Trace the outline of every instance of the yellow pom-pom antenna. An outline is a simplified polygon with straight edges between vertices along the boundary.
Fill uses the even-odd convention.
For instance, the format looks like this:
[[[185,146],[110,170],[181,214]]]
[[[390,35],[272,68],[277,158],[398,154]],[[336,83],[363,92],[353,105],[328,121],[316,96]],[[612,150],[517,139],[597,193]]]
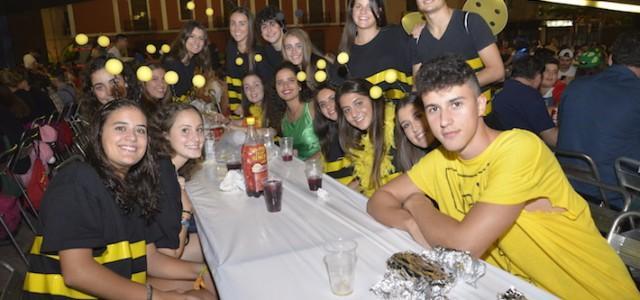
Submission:
[[[316,63],[316,67],[321,70],[326,68],[327,67],[327,63],[326,60],[322,59],[319,59]]]
[[[165,54],[170,52],[171,50],[171,49],[170,45],[166,44],[163,44],[160,49],[162,53],[164,53]]]
[[[196,88],[200,88],[204,86],[206,82],[206,80],[204,76],[200,74],[195,74],[192,79],[192,83]]]
[[[345,52],[340,52],[337,57],[337,60],[339,64],[343,65],[349,62],[349,54]]]
[[[195,4],[194,1],[189,1],[186,3],[186,7],[188,10],[192,10],[192,12],[195,8]]]
[[[120,60],[115,58],[110,58],[105,64],[105,68],[109,73],[113,75],[117,75],[121,73],[123,69],[123,64]]]
[[[383,92],[381,88],[380,87],[376,85],[377,86],[373,86],[369,91],[369,96],[373,99],[378,99],[382,96],[382,92]]]
[[[256,62],[261,62],[263,60],[263,56],[260,54],[255,54],[254,58]]]
[[[79,45],[84,45],[88,43],[88,36],[86,34],[80,33],[75,36],[75,42]]]
[[[237,57],[235,60],[235,64],[239,66],[241,66],[244,62],[243,58],[241,57]]]
[[[315,73],[314,77],[316,81],[316,82],[320,83],[325,81],[327,78],[327,73],[325,72],[326,71],[320,70]]]
[[[148,44],[146,47],[146,51],[150,54],[155,54],[157,50],[155,45],[151,44]]]
[[[303,71],[299,71],[298,73],[297,71],[296,77],[299,82],[304,82],[307,78],[307,74]]]
[[[136,75],[139,81],[146,82],[151,80],[152,78],[152,70],[147,66],[141,66],[137,69],[136,74]]]
[[[169,71],[165,73],[164,78],[165,82],[170,85],[173,85],[177,83],[179,79],[179,75],[174,71]]]
[[[98,37],[97,42],[99,45],[100,46],[105,48],[109,46],[110,44],[110,39],[106,36],[102,35]]]
[[[389,70],[385,72],[385,76],[384,81],[390,84],[391,84],[397,81],[398,77],[397,71],[395,70]]]
[[[212,8],[208,8],[205,10],[205,14],[208,16],[213,16],[214,14],[214,9]]]

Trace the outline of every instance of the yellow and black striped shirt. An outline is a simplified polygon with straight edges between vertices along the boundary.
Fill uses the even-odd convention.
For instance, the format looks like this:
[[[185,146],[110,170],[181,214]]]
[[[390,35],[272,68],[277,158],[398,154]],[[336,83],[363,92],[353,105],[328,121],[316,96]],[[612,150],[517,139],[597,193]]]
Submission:
[[[125,216],[93,168],[86,163],[75,163],[66,167],[58,173],[49,186],[43,198],[41,213],[43,227],[41,235],[36,236],[29,254],[30,265],[23,286],[23,299],[96,299],[96,297],[66,285],[61,271],[59,252],[70,249],[92,249],[93,258],[98,263],[121,276],[142,284],[146,283],[146,243],[162,236],[157,227],[147,226],[144,219],[135,211]]]
[[[415,48],[413,39],[405,33],[401,27],[397,26],[388,26],[381,29],[377,36],[367,44],[363,45],[353,45],[350,50],[350,58],[348,64],[349,78],[356,79],[360,78],[365,79],[371,83],[380,86],[384,92],[387,100],[398,100],[403,98],[406,93],[410,92],[413,84],[412,71],[412,59]],[[388,73],[395,73],[397,80],[391,83],[386,82],[385,79]]]
[[[225,54],[226,56],[225,69],[226,73],[225,80],[228,86],[228,92],[229,108],[231,112],[230,117],[233,119],[239,119],[243,116],[237,114],[236,112],[241,105],[242,95],[243,90],[242,83],[242,79],[248,72],[250,63],[248,54],[242,53],[238,50],[237,45],[234,41],[229,41],[227,45]]]

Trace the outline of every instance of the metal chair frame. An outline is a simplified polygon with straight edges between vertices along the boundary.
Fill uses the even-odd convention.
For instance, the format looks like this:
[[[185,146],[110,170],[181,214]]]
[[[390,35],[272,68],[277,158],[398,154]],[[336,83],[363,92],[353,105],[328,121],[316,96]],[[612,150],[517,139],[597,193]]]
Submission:
[[[625,264],[636,269],[640,269],[640,232],[636,229],[621,233],[619,232],[622,221],[628,219],[633,224],[633,219],[636,218],[640,219],[640,212],[630,211],[621,214],[616,218],[607,237],[608,242],[616,251],[620,256]]]
[[[4,219],[4,214],[0,214],[0,224],[7,234],[7,235],[23,261],[28,265],[28,261],[26,256],[24,252],[18,243],[13,233],[9,228]],[[0,155],[0,172],[5,174],[9,172],[8,167],[9,158],[13,156],[19,145],[15,145]],[[22,207],[22,206],[19,202],[17,206],[20,213],[25,220],[25,221],[34,233],[36,232],[35,228],[31,222],[29,217]]]
[[[601,178],[597,166],[591,157],[583,153],[556,149],[555,154],[557,158],[563,158],[576,159],[580,160],[588,166],[587,170],[574,164],[561,164],[562,169],[567,177],[579,181],[587,180],[586,183],[597,182],[601,183]],[[609,202],[606,195],[605,188],[595,184],[597,186],[601,197],[601,201],[600,206],[609,208]]]

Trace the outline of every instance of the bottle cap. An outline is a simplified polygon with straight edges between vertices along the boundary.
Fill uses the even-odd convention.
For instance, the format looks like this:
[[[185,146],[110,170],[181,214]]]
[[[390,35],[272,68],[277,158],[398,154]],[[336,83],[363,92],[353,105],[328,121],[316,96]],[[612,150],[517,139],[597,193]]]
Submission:
[[[247,117],[246,120],[247,125],[251,126],[255,125],[255,118],[253,117]]]

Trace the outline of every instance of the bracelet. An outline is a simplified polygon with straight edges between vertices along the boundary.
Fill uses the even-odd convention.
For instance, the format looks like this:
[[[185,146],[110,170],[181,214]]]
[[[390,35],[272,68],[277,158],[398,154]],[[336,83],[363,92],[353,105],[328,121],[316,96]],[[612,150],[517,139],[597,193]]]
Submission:
[[[186,213],[190,215],[193,215],[192,211],[186,210],[182,210],[182,213]]]
[[[150,284],[146,284],[146,299],[148,300],[152,300],[153,296],[153,288]]]
[[[183,219],[185,218],[181,219],[180,224],[181,222],[181,225],[187,229],[189,228],[190,224],[190,223],[189,219]]]
[[[208,271],[208,268],[206,264],[204,264],[199,274],[194,282],[193,288],[196,290],[198,290],[205,287],[203,275]]]

